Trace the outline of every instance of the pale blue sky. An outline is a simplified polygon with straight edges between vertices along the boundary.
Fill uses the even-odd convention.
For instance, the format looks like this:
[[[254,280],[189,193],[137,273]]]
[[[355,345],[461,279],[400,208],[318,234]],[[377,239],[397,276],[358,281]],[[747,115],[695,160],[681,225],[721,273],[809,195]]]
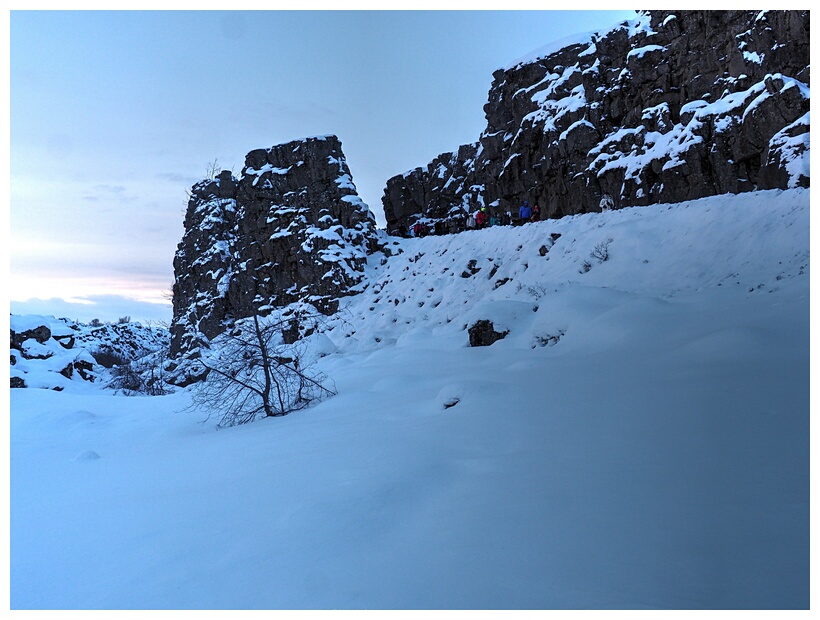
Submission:
[[[95,317],[110,321],[127,313],[136,319],[170,318],[170,308],[146,301],[160,301],[173,282],[173,255],[182,234],[187,190],[214,161],[238,174],[248,151],[313,135],[338,134],[360,195],[383,224],[381,199],[386,180],[478,138],[485,125],[483,109],[494,71],[552,41],[577,33],[603,29],[636,15],[631,11],[482,11],[136,12],[11,11],[10,23],[11,310],[16,313],[35,312],[88,320]],[[18,303],[35,296],[49,301]]]

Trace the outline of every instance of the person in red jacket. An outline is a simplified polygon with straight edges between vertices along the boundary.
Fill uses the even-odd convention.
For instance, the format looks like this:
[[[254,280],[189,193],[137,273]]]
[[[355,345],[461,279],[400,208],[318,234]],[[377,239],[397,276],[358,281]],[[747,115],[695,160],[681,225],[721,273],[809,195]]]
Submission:
[[[478,228],[482,228],[486,226],[488,221],[488,216],[487,216],[485,207],[483,207],[475,213],[475,217]]]
[[[428,232],[428,228],[426,224],[422,222],[417,222],[413,227],[413,232],[415,237],[419,238],[427,236]]]

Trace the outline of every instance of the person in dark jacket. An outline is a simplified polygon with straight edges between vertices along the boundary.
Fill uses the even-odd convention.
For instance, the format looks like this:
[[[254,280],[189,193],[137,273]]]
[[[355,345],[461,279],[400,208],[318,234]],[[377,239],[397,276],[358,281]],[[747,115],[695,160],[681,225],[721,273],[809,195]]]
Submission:
[[[530,221],[535,222],[540,221],[541,217],[540,216],[540,208],[536,203],[532,209],[532,215],[530,219]]]
[[[519,210],[519,223],[523,224],[527,222],[531,219],[532,215],[532,210],[529,205],[528,201],[525,200]]]

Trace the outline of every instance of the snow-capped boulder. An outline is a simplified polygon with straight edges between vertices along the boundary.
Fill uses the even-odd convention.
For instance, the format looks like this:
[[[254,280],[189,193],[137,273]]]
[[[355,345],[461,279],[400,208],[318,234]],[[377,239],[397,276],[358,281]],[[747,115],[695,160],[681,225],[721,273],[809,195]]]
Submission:
[[[86,350],[65,348],[72,340],[73,329],[62,320],[36,315],[10,315],[10,351],[11,355],[10,388],[35,387],[60,390],[65,388],[65,379],[72,379],[75,372],[81,380],[93,382],[96,378],[93,358]]]
[[[66,335],[65,329],[65,325],[56,321],[53,317],[45,317],[38,315],[28,315],[24,316],[16,315],[10,315],[10,348],[13,349],[21,350],[25,342],[31,340],[42,345],[50,340],[53,334],[62,337]]]
[[[82,380],[89,381],[94,381],[96,375],[94,372],[94,367],[96,363],[94,357],[87,351],[81,350],[76,353],[73,359],[60,370],[58,372],[70,380],[73,376],[75,371]]]
[[[389,233],[410,227],[416,220],[459,219],[466,211],[483,205],[496,212],[515,212],[525,199],[540,206],[542,219],[596,211],[604,191],[614,196],[617,207],[679,202],[717,194],[809,186],[809,11],[641,11],[637,20],[620,24],[606,32],[583,34],[552,44],[494,73],[485,111],[488,125],[477,142],[388,181],[383,200]]]

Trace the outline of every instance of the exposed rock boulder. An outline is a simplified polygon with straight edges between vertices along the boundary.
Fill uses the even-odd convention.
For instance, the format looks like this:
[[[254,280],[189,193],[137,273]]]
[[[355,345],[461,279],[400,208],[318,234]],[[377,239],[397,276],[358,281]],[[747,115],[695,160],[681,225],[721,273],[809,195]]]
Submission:
[[[389,233],[419,220],[451,219],[462,215],[468,205],[515,212],[524,199],[541,207],[541,218],[597,211],[602,193],[610,193],[619,207],[689,200],[710,195],[809,185],[809,11],[642,11],[637,21],[620,24],[607,32],[579,36],[576,43],[542,53],[495,73],[485,110],[488,126],[476,143],[388,181],[383,200]]]
[[[83,380],[90,381],[94,381],[95,377],[93,359],[89,359],[89,356],[79,356],[57,372],[69,379],[71,379],[75,371]]]
[[[471,347],[482,346],[489,346],[499,340],[503,339],[510,331],[496,332],[492,322],[488,320],[479,320],[468,329],[469,341]]]
[[[46,343],[52,336],[51,331],[47,325],[39,325],[34,327],[24,328],[20,331],[16,332],[13,327],[10,331],[10,349],[22,349],[23,343],[29,340],[42,344]]]
[[[322,136],[249,152],[239,179],[224,171],[215,179],[200,182],[193,187],[185,220],[185,232],[174,259],[175,277],[171,356],[196,358],[198,347],[221,333],[236,320],[301,301],[328,313],[335,311],[340,297],[356,291],[363,278],[367,254],[379,248],[375,221],[367,206],[359,198],[337,136]],[[177,383],[198,380],[181,371]]]

